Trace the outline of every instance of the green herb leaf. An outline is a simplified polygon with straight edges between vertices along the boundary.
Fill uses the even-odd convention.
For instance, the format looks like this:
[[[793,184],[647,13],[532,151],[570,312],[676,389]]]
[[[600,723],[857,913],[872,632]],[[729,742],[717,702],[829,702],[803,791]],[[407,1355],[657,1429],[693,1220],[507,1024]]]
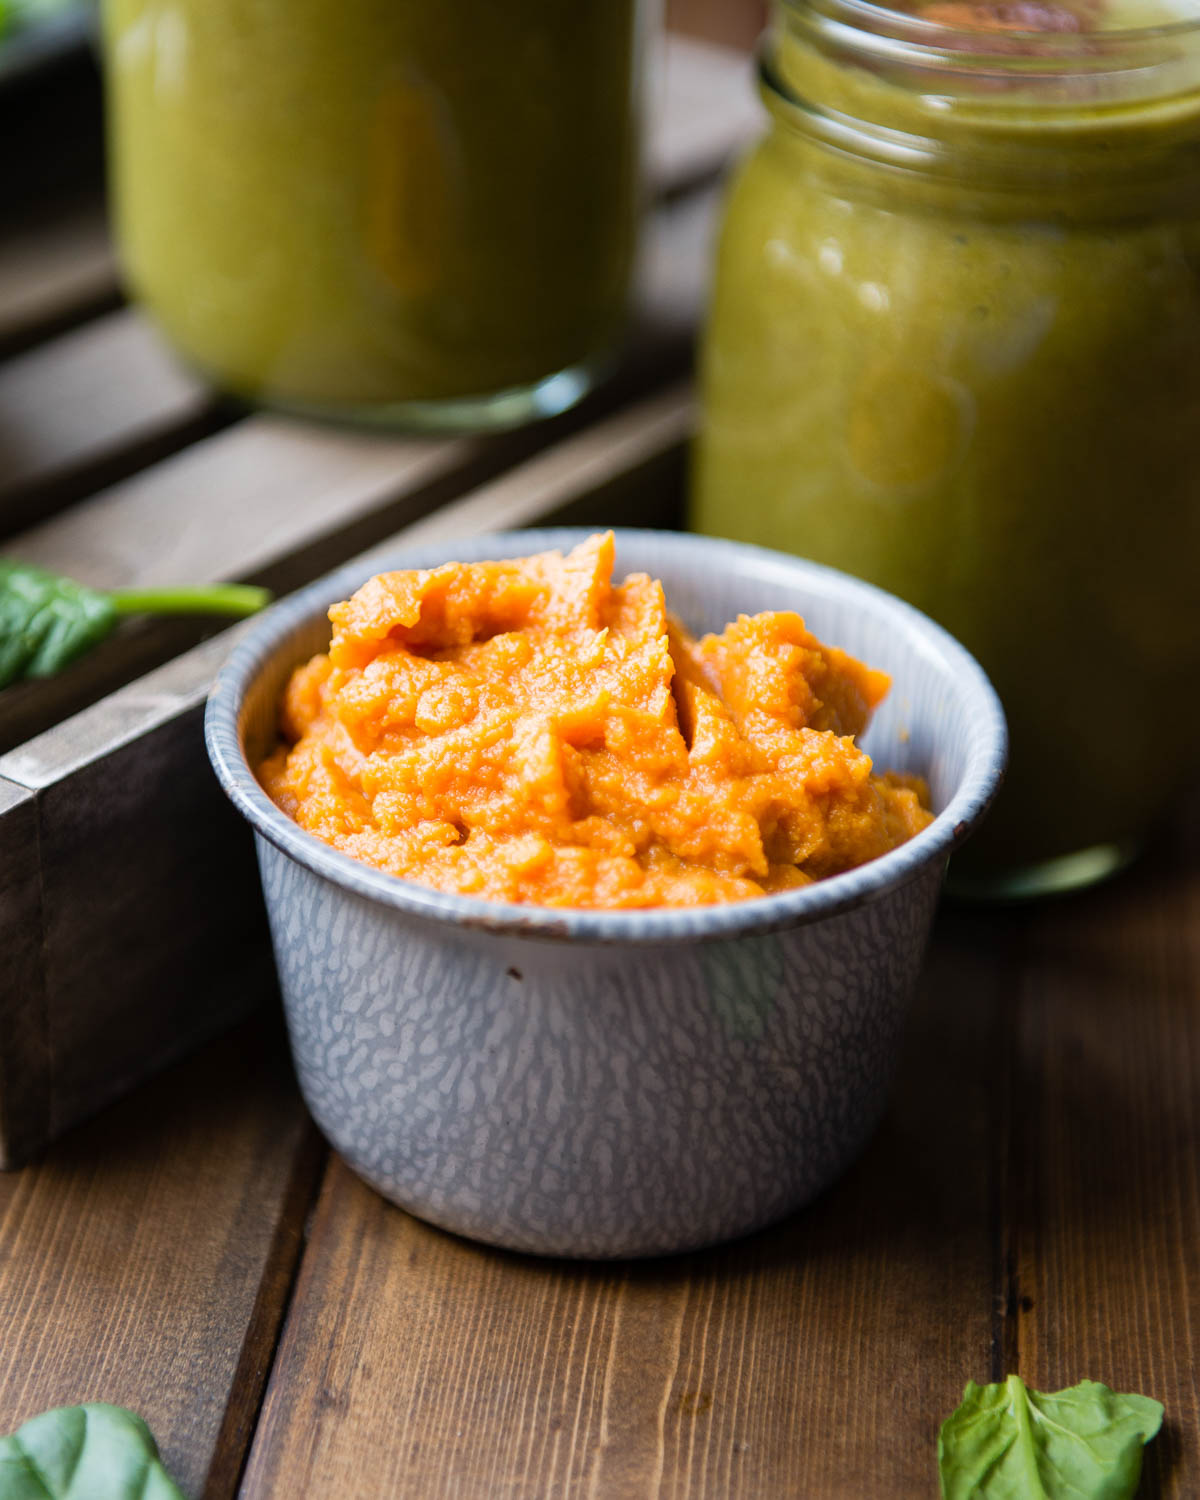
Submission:
[[[20,678],[51,677],[109,636],[121,615],[141,613],[248,615],[262,608],[270,599],[269,591],[254,586],[231,584],[105,593],[31,565],[0,558],[0,689]]]
[[[106,595],[71,580],[32,566],[0,559],[0,688],[21,677],[42,677],[52,675],[105,638],[114,628],[117,616],[115,607]]]
[[[163,1468],[154,1438],[144,1420],[123,1408],[100,1403],[52,1409],[32,1418],[10,1436],[0,1440],[0,1500],[186,1500],[181,1491]]]
[[[1132,1500],[1140,1478],[1143,1446],[1158,1433],[1164,1412],[1160,1403],[1146,1396],[1117,1394],[1101,1383],[1086,1381],[1050,1395],[1028,1389],[1018,1375],[1010,1375],[1005,1383],[981,1386],[968,1381],[961,1404],[939,1429],[938,1458],[943,1500]]]

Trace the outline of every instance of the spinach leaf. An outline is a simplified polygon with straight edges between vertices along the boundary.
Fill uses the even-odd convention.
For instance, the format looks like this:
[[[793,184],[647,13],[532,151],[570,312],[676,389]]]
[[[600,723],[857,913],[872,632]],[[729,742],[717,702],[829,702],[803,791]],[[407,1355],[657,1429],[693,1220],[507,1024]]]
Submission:
[[[31,565],[0,558],[0,689],[18,679],[53,676],[110,635],[121,615],[143,613],[248,615],[263,607],[270,599],[269,591],[248,585],[222,584],[199,587],[103,592]]]
[[[1011,1374],[1004,1383],[981,1386],[968,1381],[961,1404],[939,1429],[938,1458],[943,1500],[1132,1500],[1140,1478],[1143,1446],[1158,1433],[1163,1414],[1162,1404],[1146,1396],[1117,1394],[1102,1384],[1088,1380],[1050,1395],[1030,1390],[1019,1377]]]
[[[0,1500],[186,1500],[161,1464],[156,1443],[146,1423],[137,1415],[122,1408],[100,1403],[53,1409],[32,1418],[11,1435],[0,1440]]]

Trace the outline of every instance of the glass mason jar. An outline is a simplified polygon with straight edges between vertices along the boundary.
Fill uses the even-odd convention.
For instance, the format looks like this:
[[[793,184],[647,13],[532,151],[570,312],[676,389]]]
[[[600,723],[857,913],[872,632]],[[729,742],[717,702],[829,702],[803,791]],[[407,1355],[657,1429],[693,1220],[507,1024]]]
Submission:
[[[111,172],[118,239],[128,284],[185,359],[220,387],[254,401],[315,414],[428,428],[498,427],[563,409],[583,394],[613,351],[625,322],[636,224],[640,116],[638,0],[347,0],[103,0]]]
[[[869,578],[936,617],[971,649],[991,675],[1010,717],[1011,769],[994,811],[951,871],[961,890],[1015,895],[1085,883],[1124,863],[1197,761],[1200,714],[1200,21],[1119,26],[1100,0],[1068,7],[1039,0],[940,0],[919,16],[850,0],[782,0],[763,48],[761,73],[771,130],[740,168],[728,199],[702,361],[703,415],[694,466],[691,524],[700,530],[791,550]]]

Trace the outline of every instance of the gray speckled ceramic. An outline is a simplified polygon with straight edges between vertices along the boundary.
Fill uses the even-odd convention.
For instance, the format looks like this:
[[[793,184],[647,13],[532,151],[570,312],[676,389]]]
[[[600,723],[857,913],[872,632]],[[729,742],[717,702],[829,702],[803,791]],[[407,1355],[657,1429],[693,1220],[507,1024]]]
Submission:
[[[364,581],[359,572],[344,569],[272,608],[237,648],[214,687],[205,724],[210,757],[228,794],[254,827],[288,1023],[302,1089],[319,1126],[352,1167],[390,1199],[432,1222],[484,1241],[543,1254],[597,1257],[651,1255],[697,1247],[754,1230],[798,1208],[843,1171],[871,1135],[885,1104],[906,1007],[921,962],[947,857],[987,807],[1002,774],[1006,730],[997,698],[976,662],[935,624],[885,593],[824,568],[755,548],[673,533],[617,532],[617,574],[641,569],[664,579],[669,602],[694,631],[718,629],[740,612],[794,607],[818,635],[892,674],[894,687],[863,742],[881,766],[922,771],[930,781],[938,817],[918,838],[870,865],[801,890],[725,907],[637,912],[554,911],[442,894],[356,863],[303,832],[268,801],[249,768],[272,739],[278,697],[289,670],[328,642],[327,608]],[[404,568],[570,547],[585,533],[554,530],[472,538],[453,548],[398,548],[382,565]]]

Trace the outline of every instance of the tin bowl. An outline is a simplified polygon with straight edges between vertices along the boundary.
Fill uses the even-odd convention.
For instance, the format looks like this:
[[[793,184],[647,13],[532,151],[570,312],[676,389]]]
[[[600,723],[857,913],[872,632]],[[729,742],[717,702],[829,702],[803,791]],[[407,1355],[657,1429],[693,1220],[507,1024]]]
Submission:
[[[329,642],[328,608],[366,581],[362,566],[350,565],[277,604],[254,623],[216,679],[206,714],[207,749],[225,791],[253,827],[286,1015],[301,1088],[317,1124],[351,1167],[389,1199],[427,1221],[478,1240],[537,1254],[597,1258],[658,1255],[710,1245],[758,1229],[800,1208],[848,1167],[873,1132],[886,1105],[904,1019],[924,954],[948,857],[983,815],[1002,778],[1007,736],[999,700],[977,662],[939,626],[894,597],[834,570],[766,550],[683,533],[617,531],[617,576],[640,570],[662,579],[670,606],[694,632],[718,630],[740,613],[794,608],[817,636],[890,673],[894,684],[862,741],[878,767],[922,773],[930,784],[936,819],[906,844],[866,865],[801,889],[723,906],[626,911],[564,910],[501,903],[436,891],[354,861],[296,826],[261,790],[252,768],[273,743],[280,694],[291,670]],[[576,545],[587,533],[560,529],[471,537],[454,546],[398,546],[373,556],[374,571],[519,555]]]

